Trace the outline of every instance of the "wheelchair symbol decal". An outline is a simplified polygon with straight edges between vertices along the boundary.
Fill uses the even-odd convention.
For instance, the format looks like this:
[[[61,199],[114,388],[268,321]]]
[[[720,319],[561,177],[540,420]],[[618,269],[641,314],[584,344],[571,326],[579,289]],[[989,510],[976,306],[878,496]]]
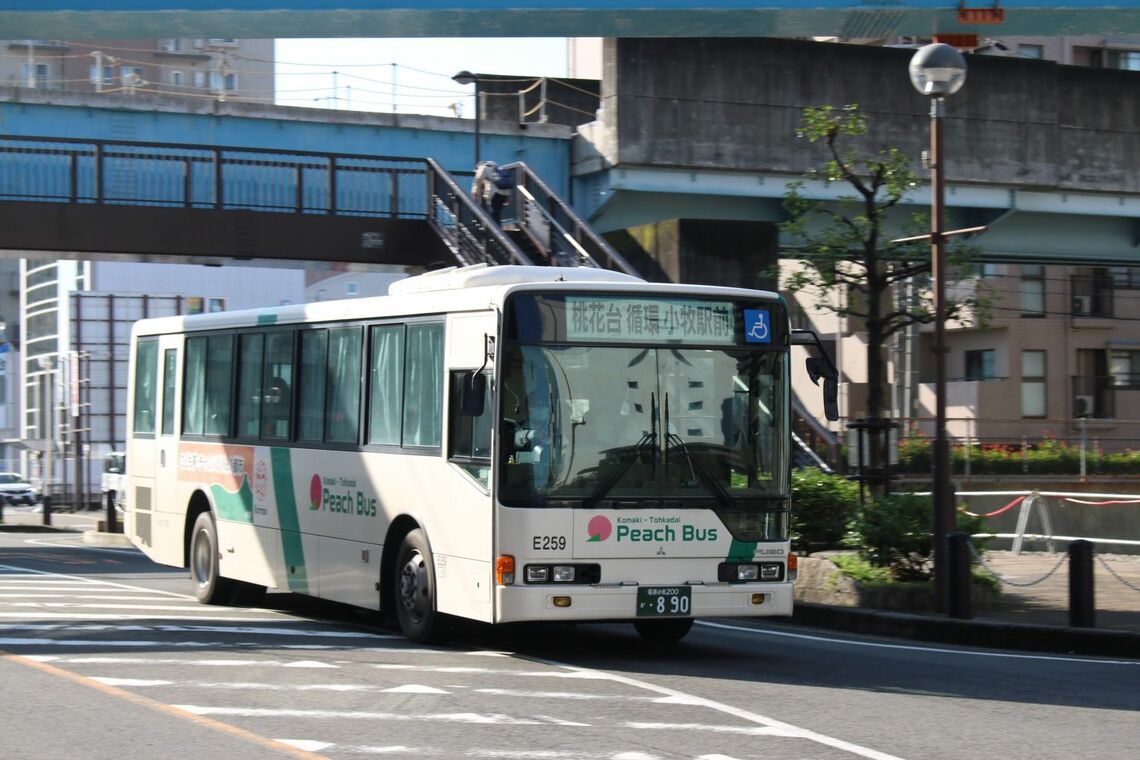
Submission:
[[[751,343],[771,343],[770,312],[766,309],[744,309],[744,321],[745,341]]]

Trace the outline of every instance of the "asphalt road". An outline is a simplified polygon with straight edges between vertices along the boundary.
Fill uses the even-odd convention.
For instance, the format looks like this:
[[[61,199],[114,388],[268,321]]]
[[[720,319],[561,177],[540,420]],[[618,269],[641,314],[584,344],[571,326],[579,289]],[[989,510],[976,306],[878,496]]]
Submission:
[[[155,566],[134,550],[84,547],[76,534],[0,533],[0,756],[13,759],[272,758],[487,758],[553,760],[747,760],[755,758],[1134,758],[1140,755],[1140,659],[1130,661],[972,650],[854,637],[773,623],[714,621],[699,623],[680,645],[664,649],[646,645],[628,625],[491,627],[459,624],[447,645],[428,648],[411,644],[367,613],[274,593],[260,609],[201,607],[190,596],[185,573]]]

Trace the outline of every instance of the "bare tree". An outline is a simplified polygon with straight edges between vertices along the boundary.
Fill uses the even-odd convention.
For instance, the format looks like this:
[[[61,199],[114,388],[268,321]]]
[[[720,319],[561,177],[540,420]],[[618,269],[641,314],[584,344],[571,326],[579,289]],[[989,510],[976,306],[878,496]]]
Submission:
[[[783,203],[789,217],[782,225],[782,258],[796,260],[783,266],[781,288],[799,296],[805,307],[856,321],[865,333],[868,388],[866,407],[870,469],[881,472],[886,454],[884,431],[889,419],[886,391],[887,340],[909,326],[934,322],[934,307],[928,287],[931,268],[929,241],[891,242],[905,235],[914,236],[930,230],[926,214],[906,212],[901,206],[918,184],[918,176],[911,170],[909,158],[896,148],[884,148],[873,154],[860,154],[847,143],[868,133],[866,119],[855,104],[842,107],[813,107],[805,109],[798,135],[814,144],[821,144],[829,158],[824,165],[807,173],[804,179],[846,184],[853,192],[830,201],[807,197],[805,180],[790,183]],[[989,305],[985,292],[973,287],[957,299],[947,298],[947,319],[985,321]],[[948,252],[949,269],[961,280],[972,275],[968,267],[977,249],[958,239]],[[916,297],[909,299],[896,297],[899,285],[914,280]]]

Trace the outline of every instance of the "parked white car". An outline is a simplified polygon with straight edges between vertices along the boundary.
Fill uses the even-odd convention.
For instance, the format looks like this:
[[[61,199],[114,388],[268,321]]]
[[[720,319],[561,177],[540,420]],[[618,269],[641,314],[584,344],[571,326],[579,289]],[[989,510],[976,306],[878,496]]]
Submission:
[[[121,452],[113,452],[106,455],[104,459],[101,480],[102,504],[106,506],[111,503],[117,510],[122,511],[126,485],[126,454]]]
[[[38,503],[41,499],[39,492],[26,477],[19,473],[11,472],[0,472],[0,498],[4,499],[6,504],[15,505],[32,505]]]

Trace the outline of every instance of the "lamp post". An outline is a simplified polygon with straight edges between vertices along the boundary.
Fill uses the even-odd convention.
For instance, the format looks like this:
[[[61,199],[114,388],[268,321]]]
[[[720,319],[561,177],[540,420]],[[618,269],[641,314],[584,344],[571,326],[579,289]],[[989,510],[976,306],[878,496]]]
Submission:
[[[950,480],[950,454],[946,428],[946,331],[945,275],[946,263],[944,217],[944,176],[941,123],[945,97],[958,91],[965,82],[966,66],[964,58],[957,49],[944,43],[934,43],[917,50],[909,64],[910,79],[917,91],[931,98],[931,137],[929,161],[932,193],[931,223],[932,269],[935,312],[935,331],[934,336],[936,417],[933,450],[933,499],[934,605],[936,611],[945,612],[948,607],[949,594],[947,534],[953,530],[956,524]]]
[[[475,102],[474,119],[474,163],[473,165],[477,167],[480,161],[480,109],[479,86],[479,77],[469,71],[465,70],[458,73],[451,78],[460,85],[474,84],[475,88],[474,98]]]

